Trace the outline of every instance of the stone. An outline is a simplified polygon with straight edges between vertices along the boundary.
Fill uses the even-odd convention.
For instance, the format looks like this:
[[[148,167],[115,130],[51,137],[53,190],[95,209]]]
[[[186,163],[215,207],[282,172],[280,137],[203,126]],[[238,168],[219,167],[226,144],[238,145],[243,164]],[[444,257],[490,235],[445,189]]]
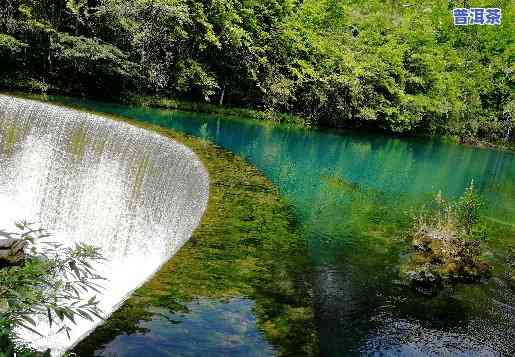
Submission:
[[[425,229],[416,233],[412,239],[413,251],[408,262],[401,269],[401,273],[414,288],[420,292],[427,294],[433,294],[447,283],[460,282],[475,282],[489,275],[491,267],[480,259],[480,247],[479,242],[456,237],[453,233],[445,230]]]
[[[431,265],[426,264],[419,266],[412,266],[406,267],[404,272],[405,276],[413,287],[419,292],[426,295],[433,295],[441,288],[442,284],[442,280],[439,275],[434,273]]]
[[[18,265],[22,264],[26,257],[25,252],[25,248],[27,243],[25,240],[12,238],[8,238],[6,239],[0,239],[0,267]]]

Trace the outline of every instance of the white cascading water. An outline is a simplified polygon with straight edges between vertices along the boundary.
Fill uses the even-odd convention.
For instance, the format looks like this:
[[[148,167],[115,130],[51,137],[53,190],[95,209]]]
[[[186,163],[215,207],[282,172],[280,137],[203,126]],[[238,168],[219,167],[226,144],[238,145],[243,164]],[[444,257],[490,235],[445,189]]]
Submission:
[[[106,316],[113,312],[133,291],[147,280],[188,240],[207,206],[209,181],[207,171],[193,152],[181,144],[142,129],[98,116],[38,102],[0,95],[0,229],[12,230],[14,221],[25,220],[38,223],[52,232],[56,240],[72,245],[79,241],[99,246],[107,260],[96,268],[105,279],[101,296],[95,293],[100,301],[100,307]],[[37,329],[44,337],[19,329],[24,340],[38,350],[51,349],[53,355],[59,356],[83,338],[101,322],[78,318],[69,338],[63,333],[56,333],[60,327],[54,324],[51,329],[45,319],[39,319]]]

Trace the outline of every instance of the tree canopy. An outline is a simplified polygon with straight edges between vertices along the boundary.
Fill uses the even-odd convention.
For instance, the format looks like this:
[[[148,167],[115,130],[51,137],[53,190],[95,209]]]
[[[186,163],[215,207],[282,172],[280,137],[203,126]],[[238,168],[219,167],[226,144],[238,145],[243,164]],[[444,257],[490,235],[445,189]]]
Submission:
[[[513,22],[514,4],[509,0],[469,1],[387,0],[65,0],[0,0],[0,82],[3,87],[64,93],[99,98],[118,99],[133,95],[147,95],[285,112],[301,116],[315,125],[338,127],[363,127],[401,133],[430,133],[456,136],[463,139],[514,140],[515,123]],[[452,14],[453,7],[501,7],[503,12],[502,23],[497,26],[454,26]]]

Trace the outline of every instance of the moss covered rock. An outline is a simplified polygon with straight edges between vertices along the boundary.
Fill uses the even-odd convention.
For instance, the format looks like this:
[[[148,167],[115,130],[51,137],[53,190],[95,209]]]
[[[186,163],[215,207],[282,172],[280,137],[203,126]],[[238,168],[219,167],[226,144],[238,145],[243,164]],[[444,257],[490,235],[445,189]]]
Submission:
[[[480,259],[480,245],[479,241],[457,237],[453,232],[440,229],[423,229],[416,233],[412,239],[413,251],[408,261],[401,269],[402,274],[412,286],[422,293],[433,294],[448,283],[461,282],[475,282],[488,275],[491,269],[490,265]]]
[[[0,239],[0,268],[7,266],[19,265],[24,262],[26,257],[25,252],[26,241],[22,239],[8,238]]]

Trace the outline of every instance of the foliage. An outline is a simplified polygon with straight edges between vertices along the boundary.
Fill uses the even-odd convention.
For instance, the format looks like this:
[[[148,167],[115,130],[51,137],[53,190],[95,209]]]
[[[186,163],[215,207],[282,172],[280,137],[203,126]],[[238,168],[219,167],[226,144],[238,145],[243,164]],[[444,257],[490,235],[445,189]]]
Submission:
[[[503,19],[501,26],[454,26],[451,10],[463,2],[416,0],[400,3],[396,1],[292,0],[213,1],[207,0],[0,0],[0,59],[3,65],[0,75],[2,86],[36,90],[50,90],[93,97],[123,99],[132,94],[219,103],[274,112],[286,112],[303,117],[311,124],[338,127],[360,127],[384,130],[396,133],[425,133],[455,136],[462,141],[515,141],[513,54],[514,27],[512,21],[514,5],[510,0],[468,1],[467,6],[502,7]]]
[[[15,38],[9,35],[3,34],[0,33],[0,50],[3,51],[11,53],[17,53],[21,51],[22,49],[26,47],[26,45]]]
[[[479,223],[480,215],[480,211],[482,203],[475,190],[474,183],[473,180],[468,188],[467,188],[457,204],[456,211],[457,211],[458,221],[465,231],[469,234],[473,231],[474,227]]]
[[[19,266],[11,266],[0,269],[0,320],[4,332],[9,331],[9,337],[16,340],[16,327],[26,329],[39,335],[35,328],[39,319],[46,319],[51,327],[54,323],[60,326],[59,332],[69,333],[71,329],[70,324],[76,324],[75,317],[81,317],[92,321],[94,317],[102,318],[97,299],[93,296],[86,301],[83,296],[92,292],[99,292],[101,287],[99,283],[102,279],[94,270],[92,263],[103,259],[98,249],[86,244],[77,244],[73,247],[66,247],[51,240],[50,235],[44,228],[33,228],[33,224],[26,222],[19,222],[15,225],[19,231],[13,232],[0,231],[0,236],[7,238],[21,239],[27,242],[25,262]]]

